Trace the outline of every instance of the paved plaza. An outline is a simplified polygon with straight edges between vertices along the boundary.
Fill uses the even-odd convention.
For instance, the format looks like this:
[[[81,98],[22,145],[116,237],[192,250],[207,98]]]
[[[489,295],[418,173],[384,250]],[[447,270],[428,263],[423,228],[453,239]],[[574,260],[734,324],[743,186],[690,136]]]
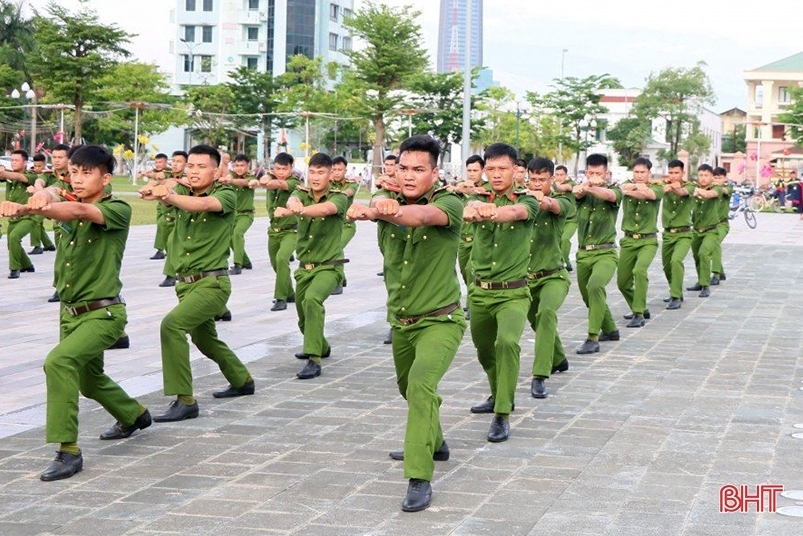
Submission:
[[[782,484],[790,498],[778,497],[778,510],[796,512],[795,491],[803,490],[803,440],[792,437],[803,425],[803,225],[795,215],[759,214],[756,231],[735,220],[724,251],[727,280],[705,300],[688,291],[681,311],[663,310],[667,289],[658,260],[652,264],[649,300],[652,318],[643,329],[625,329],[626,303],[611,282],[608,302],[621,327],[622,341],[602,343],[602,353],[580,357],[572,350],[585,339],[586,312],[574,283],[558,320],[571,368],[547,381],[550,397],[538,401],[529,395],[534,335],[528,326],[522,340],[522,364],[509,441],[495,445],[485,441],[491,415],[472,415],[467,408],[489,396],[487,382],[467,333],[455,361],[441,383],[443,429],[452,452],[449,462],[436,462],[431,508],[413,515],[399,511],[407,486],[401,462],[390,460],[388,451],[402,447],[406,409],[396,387],[390,347],[385,345],[385,295],[374,223],[362,222],[347,252],[347,289],[327,301],[327,334],[333,349],[319,378],[301,382],[294,377],[302,363],[292,355],[302,347],[294,310],[270,312],[274,276],[267,263],[266,219],[257,219],[247,238],[254,269],[233,278],[232,321],[217,323],[221,335],[247,364],[258,385],[255,396],[218,400],[210,392],[227,384],[212,363],[192,351],[200,418],[176,423],[157,423],[125,440],[109,442],[97,438],[114,420],[93,401],[81,400],[79,443],[84,453],[84,471],[67,480],[45,483],[37,477],[53,458],[56,445],[44,444],[44,357],[57,341],[57,305],[50,303],[54,253],[33,256],[37,272],[13,281],[0,278],[0,535],[135,536],[171,534],[245,536],[276,534],[331,535],[427,535],[718,536],[727,535],[798,536],[803,533],[803,518],[769,512],[719,513],[719,489],[724,485]],[[133,227],[123,266],[124,296],[128,304],[130,349],[106,352],[106,372],[157,414],[171,401],[162,394],[158,323],[177,301],[173,289],[160,288],[162,262],[150,260],[155,226]],[[7,267],[6,237],[0,240],[0,266]],[[685,284],[695,283],[690,254]]]

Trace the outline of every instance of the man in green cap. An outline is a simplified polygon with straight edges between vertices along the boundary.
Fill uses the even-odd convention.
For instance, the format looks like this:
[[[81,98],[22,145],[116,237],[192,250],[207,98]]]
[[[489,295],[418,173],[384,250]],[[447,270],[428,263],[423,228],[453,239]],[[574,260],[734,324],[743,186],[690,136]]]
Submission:
[[[718,241],[712,260],[712,275],[710,285],[715,286],[726,279],[722,258],[722,245],[729,232],[730,227],[728,215],[729,216],[732,192],[732,188],[727,182],[727,170],[722,167],[715,167],[713,173],[713,183],[722,189],[722,194],[718,199],[719,224],[717,229]]]
[[[188,187],[171,180],[165,184],[147,185],[139,191],[143,199],[162,203],[176,208],[176,225],[171,246],[174,250],[175,268],[178,274],[176,288],[179,303],[161,322],[160,331],[164,387],[165,394],[178,396],[164,413],[153,417],[156,422],[168,422],[196,418],[199,414],[199,406],[194,396],[187,334],[200,352],[216,363],[230,384],[228,388],[212,393],[216,399],[254,394],[254,381],[247,369],[230,348],[218,339],[214,316],[225,309],[231,290],[231,284],[228,272],[229,247],[236,209],[236,194],[230,186],[219,184],[214,179],[221,157],[217,149],[207,145],[199,145],[190,149],[187,168]]]
[[[348,200],[348,204],[347,209],[354,202],[354,198],[359,190],[359,185],[356,181],[348,179],[346,176],[348,161],[342,156],[338,156],[333,159],[331,184],[333,188],[337,189],[346,196]],[[354,237],[356,233],[356,223],[346,217],[344,217],[344,223],[341,236],[341,247],[344,253],[347,246]],[[341,285],[336,286],[332,294],[337,295],[341,295],[346,284],[346,278],[344,273],[343,281]]]
[[[30,243],[33,248],[28,255],[41,254],[46,251],[55,251],[55,247],[53,243],[50,239],[44,227],[44,218],[40,216],[35,216],[35,223],[30,235]],[[29,185],[27,189],[28,193],[33,194],[36,190],[53,184],[55,181],[52,171],[46,169],[47,157],[40,153],[33,156],[33,167],[32,171],[36,174],[36,179],[34,185]]]
[[[7,237],[9,256],[9,267],[10,271],[8,279],[18,279],[21,273],[36,271],[22,244],[24,237],[29,234],[37,223],[35,216],[26,214],[9,221]],[[36,174],[27,171],[28,153],[23,150],[14,150],[11,155],[11,170],[7,170],[0,166],[0,181],[6,182],[6,200],[18,204],[26,204],[31,194],[27,190],[29,186],[33,186],[36,179]]]
[[[120,270],[131,218],[131,208],[127,203],[104,192],[104,188],[111,183],[115,160],[100,146],[84,146],[72,155],[72,191],[65,197],[65,191],[52,187],[36,192],[24,205],[6,201],[0,207],[0,215],[18,217],[33,214],[46,216],[58,222],[63,238],[57,251],[56,262],[58,273],[57,288],[61,298],[59,344],[48,353],[44,364],[47,392],[46,441],[60,444],[55,459],[39,477],[43,482],[68,478],[82,470],[83,458],[77,442],[78,432],[79,393],[100,403],[117,421],[111,428],[101,434],[100,439],[106,440],[127,438],[136,431],[151,426],[151,417],[147,409],[129,395],[104,373],[104,349],[120,337],[127,320],[126,309],[120,294],[121,289]]]
[[[423,510],[430,505],[432,492],[431,485],[435,460],[449,460],[449,450],[444,438],[439,416],[442,399],[437,392],[438,384],[454,358],[465,331],[465,321],[460,304],[460,287],[456,271],[456,261],[460,235],[463,207],[459,198],[445,189],[437,189],[440,143],[429,136],[414,136],[401,143],[398,178],[401,191],[395,195],[385,194],[374,198],[370,208],[355,202],[347,212],[351,219],[378,221],[380,246],[388,295],[387,302],[393,334],[392,345],[398,388],[409,405],[403,450],[390,452],[392,459],[404,459],[404,476],[409,479],[407,493],[402,503],[402,510],[410,512]]]
[[[699,297],[710,297],[710,287],[713,257],[719,242],[719,236],[718,229],[720,216],[719,207],[719,199],[723,194],[723,188],[713,184],[713,167],[708,164],[703,164],[698,167],[698,175],[697,186],[693,192],[694,203],[692,211],[692,221],[693,231],[691,247],[698,278],[697,284],[686,288],[691,291],[699,291]]]
[[[633,179],[622,184],[621,189],[623,196],[622,208],[623,216],[621,225],[624,236],[620,242],[621,249],[617,272],[617,285],[631,311],[625,318],[630,320],[626,327],[639,328],[645,325],[645,318],[650,318],[650,312],[646,308],[647,293],[649,281],[648,274],[649,268],[658,250],[658,237],[657,219],[663,192],[662,185],[650,183],[652,163],[648,158],[640,157],[633,162]]]
[[[569,272],[573,271],[570,254],[571,250],[571,241],[577,229],[577,216],[576,199],[572,193],[575,183],[568,175],[568,168],[563,165],[558,165],[555,169],[553,184],[553,190],[566,196],[571,205],[566,217],[561,237],[561,249],[566,267]]]
[[[484,193],[483,182],[483,174],[485,162],[480,155],[471,155],[466,161],[466,179],[458,184],[448,188],[452,191],[458,194],[464,201],[464,205],[473,196],[480,192]],[[462,229],[462,233],[460,245],[458,252],[458,263],[461,275],[464,283],[468,289],[471,282],[470,267],[470,258],[474,237],[474,225],[469,223],[464,223]],[[468,305],[464,309],[469,319]]]
[[[693,194],[695,187],[693,183],[684,181],[684,163],[679,160],[673,160],[668,163],[668,175],[665,180],[662,208],[662,264],[664,273],[670,289],[670,296],[663,301],[667,302],[666,310],[675,310],[681,308],[683,297],[683,283],[685,272],[684,261],[691,247],[692,239],[692,218]]]
[[[230,275],[240,275],[243,269],[252,268],[252,264],[245,250],[245,236],[254,221],[254,199],[255,195],[254,188],[257,184],[256,180],[250,170],[250,160],[245,154],[239,154],[234,157],[232,170],[217,180],[222,184],[232,185],[237,194],[237,204],[234,230],[231,239],[231,247],[233,259],[233,265],[229,271]]]
[[[464,220],[475,223],[475,235],[470,261],[473,280],[469,289],[469,301],[471,334],[479,361],[488,378],[491,394],[486,401],[471,407],[471,413],[494,413],[487,437],[490,442],[507,441],[509,434],[509,414],[514,410],[514,398],[520,363],[520,339],[526,323],[531,300],[527,277],[532,229],[539,207],[538,201],[523,190],[517,189],[514,180],[517,152],[511,145],[496,143],[489,146],[485,152],[486,195],[477,196],[465,205]]]

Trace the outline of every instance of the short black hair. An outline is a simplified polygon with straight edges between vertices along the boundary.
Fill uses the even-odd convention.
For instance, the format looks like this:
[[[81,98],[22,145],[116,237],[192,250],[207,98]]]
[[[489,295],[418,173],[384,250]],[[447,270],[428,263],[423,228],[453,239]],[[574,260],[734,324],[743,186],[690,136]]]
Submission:
[[[38,153],[34,155],[32,160],[35,162],[46,162],[47,160],[46,156],[44,154]]]
[[[390,161],[397,162],[398,162],[398,158],[397,156],[393,154],[388,154],[390,155],[386,155],[383,161],[386,162]]]
[[[154,160],[163,159],[167,160],[168,158],[168,156],[164,153],[157,153],[154,158]]]
[[[186,151],[181,150],[177,150],[172,153],[172,157],[181,156],[186,160],[188,159],[188,155]]]
[[[698,173],[700,171],[707,171],[712,173],[712,175],[714,170],[713,167],[709,164],[701,164],[697,169]]]
[[[528,164],[529,163],[525,160],[520,158],[516,160],[515,165],[518,167],[522,167],[527,168]]]
[[[633,163],[632,167],[633,169],[637,166],[642,165],[640,166],[645,166],[650,171],[652,167],[652,163],[648,158],[644,157],[638,157]]]
[[[482,168],[486,167],[485,166],[485,162],[483,158],[479,155],[470,155],[466,160],[465,165],[467,166],[474,163],[479,163]]]
[[[568,170],[567,166],[563,165],[558,165],[557,167],[556,165],[555,171],[561,170],[566,172],[568,175]]]
[[[599,153],[593,153],[588,155],[586,159],[586,167],[595,166],[603,166],[607,168],[608,164],[608,159],[606,155]]]
[[[68,159],[71,159],[72,157],[77,151],[85,146],[84,144],[79,144],[72,146],[68,151]]]
[[[527,172],[538,173],[545,171],[548,171],[550,175],[554,174],[555,167],[553,162],[549,159],[541,157],[536,157],[531,159],[527,166]]]
[[[518,153],[516,149],[510,145],[503,143],[494,143],[486,148],[484,154],[484,158],[486,162],[491,159],[506,157],[510,159],[511,163],[516,164],[518,157]]]
[[[416,135],[406,139],[401,143],[399,151],[400,155],[406,152],[425,152],[429,154],[430,158],[430,162],[433,169],[437,167],[438,160],[441,150],[441,146],[438,140],[428,135]],[[394,154],[394,160],[397,160]]]
[[[294,164],[294,160],[293,156],[285,152],[281,152],[276,155],[274,159],[274,164],[287,165],[291,166]]]
[[[51,149],[51,154],[55,151],[62,151],[69,152],[70,150],[70,146],[66,144],[61,143],[56,145]]]
[[[685,167],[684,163],[680,160],[677,159],[669,161],[667,165],[669,169],[674,168],[680,168],[681,170],[685,168]]]
[[[713,175],[716,176],[721,176],[726,177],[727,175],[727,170],[723,167],[715,167],[713,171]]]
[[[21,155],[26,162],[28,161],[29,155],[27,151],[20,149],[14,151],[10,154],[15,155]]]
[[[215,162],[215,166],[219,166],[221,161],[221,156],[219,151],[214,147],[209,145],[203,144],[198,145],[194,146],[188,151],[188,155],[207,155]]]
[[[309,160],[308,167],[322,167],[326,168],[331,169],[333,164],[332,158],[326,153],[319,152],[314,154]]]
[[[103,174],[109,173],[113,173],[115,165],[115,160],[112,154],[102,147],[95,145],[80,145],[69,158],[72,165],[87,170],[100,169]]]
[[[338,164],[342,164],[347,167],[348,166],[348,162],[345,157],[341,156],[337,156],[332,159],[332,165]]]
[[[233,162],[245,162],[249,164],[250,164],[250,159],[244,154],[238,154],[233,158]]]

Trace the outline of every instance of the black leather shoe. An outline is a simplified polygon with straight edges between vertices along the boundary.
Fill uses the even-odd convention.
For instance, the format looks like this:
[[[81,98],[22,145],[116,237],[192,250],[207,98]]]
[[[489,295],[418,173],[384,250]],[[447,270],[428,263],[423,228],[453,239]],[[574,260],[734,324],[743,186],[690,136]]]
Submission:
[[[60,302],[60,298],[58,292],[56,291],[47,301],[51,303],[56,303]]]
[[[571,264],[569,264],[566,266],[566,270],[569,272],[572,272],[573,270],[573,268]]]
[[[380,277],[384,277],[384,272],[382,271],[378,272],[375,274]]]
[[[32,250],[28,252],[28,255],[36,255],[43,254],[44,251],[42,247],[38,246],[35,246]]]
[[[46,252],[54,252],[56,251],[56,247],[54,246],[47,246],[49,247],[45,247],[44,250]]]
[[[158,422],[172,422],[195,418],[197,418],[199,414],[199,408],[197,402],[193,403],[192,405],[188,405],[178,400],[174,400],[169,406],[167,410],[163,413],[153,417],[153,421]]]
[[[710,296],[710,291],[709,287],[703,287],[698,296],[702,298],[705,298]]]
[[[124,335],[107,348],[108,350],[119,349],[126,349],[130,347],[130,339],[128,335]]]
[[[637,314],[632,317],[630,321],[625,327],[632,328],[637,328],[645,326],[645,317]]]
[[[20,270],[10,270],[10,275],[9,273],[8,279],[16,279],[20,277]]]
[[[666,307],[666,309],[671,310],[673,310],[680,309],[682,304],[682,299],[672,298]]]
[[[651,318],[651,314],[649,310],[645,309],[643,316],[646,320]],[[623,315],[623,318],[626,319],[631,320],[635,315],[635,313],[631,313],[629,314]],[[667,302],[670,300],[665,300],[663,301]]]
[[[569,364],[568,359],[564,359],[560,364],[552,366],[551,374],[553,374],[568,371],[569,369]]]
[[[124,425],[118,421],[109,429],[100,434],[100,440],[114,440],[127,438],[132,435],[135,431],[149,427],[152,423],[152,417],[147,409],[130,425]]]
[[[429,507],[431,500],[432,491],[430,482],[418,479],[410,479],[408,487],[407,493],[402,503],[402,510],[406,512],[414,512],[421,511]]]
[[[589,339],[586,339],[583,344],[576,349],[576,354],[588,354],[595,353],[600,351],[600,347],[598,341],[593,341]]]
[[[503,442],[507,440],[509,436],[509,421],[500,416],[496,415],[493,419],[489,430],[487,438],[489,442]]]
[[[698,291],[702,290],[703,287],[698,283],[691,287],[686,287],[686,290],[693,291]]]
[[[165,254],[162,250],[157,250],[155,254],[149,258],[151,259],[149,260],[158,260],[165,259],[166,255]]]
[[[664,302],[666,303],[670,302],[675,299],[676,299],[682,302],[683,300],[684,302],[684,298],[682,296],[679,298],[675,298],[671,297],[663,299]]]
[[[74,455],[60,450],[56,452],[56,456],[54,460],[40,476],[40,480],[45,481],[52,481],[69,478],[82,470],[83,460],[81,453]]]
[[[224,390],[213,392],[213,397],[218,398],[226,398],[243,396],[248,395],[253,395],[255,392],[255,384],[254,380],[250,380],[240,387],[234,387],[231,385]]]
[[[725,281],[726,279],[726,275],[727,274],[723,273],[719,275],[720,282],[721,281]]]
[[[242,272],[242,267],[236,264],[230,268],[228,272],[231,275],[240,275]]]
[[[343,293],[343,286],[341,285],[337,285],[334,289],[331,294],[334,295],[342,295]]]
[[[599,341],[620,341],[620,334],[618,330],[613,331],[608,333],[602,332],[599,336]]]
[[[387,336],[386,337],[383,342],[383,344],[392,344],[392,332],[393,334],[392,327],[388,332]]]
[[[304,367],[299,371],[296,375],[298,379],[311,379],[317,377],[321,375],[321,366],[314,361],[308,360]]]
[[[548,391],[545,385],[544,378],[534,377],[531,382],[531,393],[534,398],[546,398],[548,395]]]
[[[448,461],[450,456],[449,448],[445,440],[444,440],[440,448],[433,453],[433,461]],[[390,457],[395,460],[404,460],[404,450],[399,450],[397,451],[391,451],[389,454]]]
[[[716,276],[712,276],[710,280],[710,286],[715,286],[720,285],[720,278]]]
[[[176,284],[176,279],[170,276],[166,276],[164,280],[157,286],[162,287],[174,287]]]
[[[296,358],[301,359],[307,359],[310,357],[309,354],[306,354],[302,352],[298,352],[294,354]],[[326,358],[330,357],[331,353],[331,347],[327,347],[326,351],[321,356],[322,358]]]
[[[33,265],[29,265],[28,267],[20,269],[20,272],[25,273],[33,273],[35,272],[35,268]]]
[[[227,310],[226,312],[221,315],[215,315],[214,318],[215,321],[225,321],[227,322],[232,320],[232,314],[231,312]]]
[[[471,406],[470,411],[476,414],[493,413],[495,401],[493,396],[489,396],[486,400],[481,403]],[[511,408],[511,412],[515,410],[515,404],[512,404]]]
[[[292,256],[290,257],[289,262],[293,262],[295,261],[295,257],[294,255],[290,255]]]
[[[242,265],[242,268],[246,270],[250,270],[254,268],[253,267],[252,263],[249,262]]]
[[[270,310],[273,311],[282,311],[287,309],[287,301],[285,300],[275,300],[275,302],[273,306],[272,306]]]
[[[293,296],[289,296],[286,301],[288,304],[291,303],[295,303],[295,295],[291,295]]]

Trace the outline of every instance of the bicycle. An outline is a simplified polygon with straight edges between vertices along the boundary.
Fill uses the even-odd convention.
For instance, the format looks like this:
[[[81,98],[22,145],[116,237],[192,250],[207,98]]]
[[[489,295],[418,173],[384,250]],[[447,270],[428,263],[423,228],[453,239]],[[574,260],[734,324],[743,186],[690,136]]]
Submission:
[[[755,192],[749,199],[750,208],[757,212],[770,210],[777,213],[782,212],[783,208],[780,204],[774,188],[772,188]]]
[[[735,219],[739,213],[742,213],[749,228],[755,229],[757,225],[757,221],[754,210],[749,205],[749,201],[754,192],[753,188],[745,187],[736,187],[733,191],[728,219],[731,220]]]

